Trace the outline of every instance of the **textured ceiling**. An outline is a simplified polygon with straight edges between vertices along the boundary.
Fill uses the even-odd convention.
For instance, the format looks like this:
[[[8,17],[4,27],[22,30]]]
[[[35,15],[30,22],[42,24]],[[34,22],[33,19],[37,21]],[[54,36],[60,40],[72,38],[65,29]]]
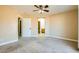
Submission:
[[[51,11],[47,13],[45,12],[42,14],[37,13],[39,12],[34,12],[32,11],[38,9],[32,5],[12,5],[11,7],[16,9],[17,11],[21,13],[21,15],[25,16],[25,15],[38,17],[45,17],[49,15],[55,14],[68,11],[70,10],[77,9],[77,8],[76,4],[75,6],[73,5],[49,5],[49,8],[47,8]]]

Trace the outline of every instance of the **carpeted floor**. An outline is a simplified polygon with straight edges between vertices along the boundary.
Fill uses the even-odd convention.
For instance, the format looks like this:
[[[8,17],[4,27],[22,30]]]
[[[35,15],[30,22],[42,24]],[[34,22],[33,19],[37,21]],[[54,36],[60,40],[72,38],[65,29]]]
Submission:
[[[73,42],[60,39],[52,38],[48,37],[44,38],[45,37],[38,38],[40,37],[37,38],[33,37],[29,38],[30,37],[26,38],[21,38],[20,37],[19,42],[17,42],[4,46],[0,47],[0,53],[78,53],[77,46],[77,42]]]

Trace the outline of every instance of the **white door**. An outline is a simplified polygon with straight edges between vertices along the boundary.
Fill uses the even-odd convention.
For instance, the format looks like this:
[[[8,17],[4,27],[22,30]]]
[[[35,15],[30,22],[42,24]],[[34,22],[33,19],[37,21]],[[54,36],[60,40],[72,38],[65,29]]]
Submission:
[[[31,19],[29,18],[24,18],[22,21],[22,36],[25,37],[30,37],[31,35]]]

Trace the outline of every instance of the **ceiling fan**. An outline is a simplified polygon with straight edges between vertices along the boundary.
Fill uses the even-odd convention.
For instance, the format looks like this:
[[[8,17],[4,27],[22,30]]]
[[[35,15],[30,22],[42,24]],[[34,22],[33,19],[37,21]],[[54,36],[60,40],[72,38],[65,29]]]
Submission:
[[[33,10],[34,12],[37,11],[42,14],[44,12],[48,12],[50,11],[46,9],[50,6],[46,5],[45,6],[41,5],[34,5],[34,7],[39,8],[37,10]]]

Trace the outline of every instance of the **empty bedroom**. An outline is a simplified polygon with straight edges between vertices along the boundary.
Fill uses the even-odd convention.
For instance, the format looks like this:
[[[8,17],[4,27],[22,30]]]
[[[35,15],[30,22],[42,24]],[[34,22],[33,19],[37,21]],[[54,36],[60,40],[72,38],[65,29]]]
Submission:
[[[76,5],[0,5],[0,53],[77,53],[78,51],[78,6]]]

